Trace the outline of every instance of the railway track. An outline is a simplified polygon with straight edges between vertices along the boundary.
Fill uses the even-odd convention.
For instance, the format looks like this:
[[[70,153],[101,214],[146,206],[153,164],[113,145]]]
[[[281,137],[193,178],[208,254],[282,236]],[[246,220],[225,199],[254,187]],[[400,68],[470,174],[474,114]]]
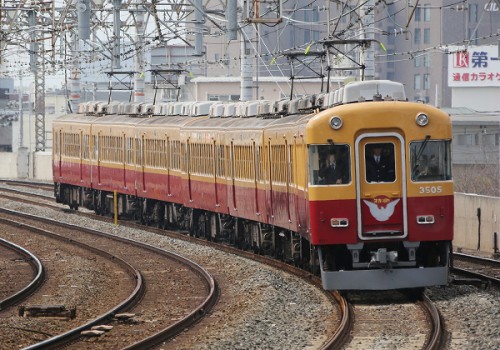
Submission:
[[[165,235],[181,240],[212,247],[225,252],[258,261],[303,278],[320,290],[322,290],[320,279],[305,271],[279,261],[224,245],[217,244],[185,235],[180,233],[167,231],[150,227],[146,227],[128,222],[124,222],[121,224],[131,227],[137,228],[165,236]],[[333,293],[321,291],[328,297],[338,310],[339,320],[335,330],[328,330],[329,336],[318,348],[325,349],[338,349],[348,338],[349,331],[352,327],[352,313],[346,300],[338,293]],[[85,213],[84,210],[76,212],[70,211],[74,215],[87,217],[108,223],[112,222],[110,218],[100,217],[92,213]],[[13,196],[11,194],[1,193],[3,197],[32,204],[34,200],[30,200],[26,194]],[[61,207],[52,202],[52,197],[49,204],[45,200],[37,201],[37,205],[54,208],[61,211]],[[196,339],[196,333],[193,337]]]
[[[349,292],[347,297],[354,310],[355,320],[349,344],[345,349],[350,350],[385,348],[420,349],[433,350],[442,349],[446,341],[446,334],[444,328],[444,323],[435,304],[428,297],[421,295],[415,300],[415,296],[397,291],[387,291],[383,292]]]
[[[31,345],[27,349],[38,349],[72,342],[72,348],[77,341],[86,341],[81,332],[97,325],[112,326],[112,331],[106,334],[105,341],[94,341],[94,348],[108,349],[110,344],[124,342],[132,349],[146,348],[172,337],[205,315],[217,298],[215,282],[205,270],[190,261],[179,256],[154,247],[150,247],[144,244],[114,237],[110,237],[98,232],[52,221],[16,212],[1,210],[3,216],[15,217],[15,221],[23,221],[23,228],[66,243],[72,245],[77,245],[102,256],[106,256],[110,261],[119,262],[121,266],[128,266],[128,274],[132,276],[131,280],[135,285],[131,294],[120,303],[104,312],[102,304],[96,308],[90,303],[79,306],[88,314],[87,319],[80,318],[71,323],[79,322],[78,326],[64,331],[58,330],[59,335]],[[108,284],[102,285],[120,295],[124,287],[123,283],[113,286]],[[116,318],[118,312],[132,312],[126,317],[132,317],[127,321],[123,322]],[[50,232],[42,228],[30,225],[39,225],[43,222],[42,227],[49,226],[57,232]],[[137,265],[138,269],[134,268],[118,256],[121,256]],[[147,322],[154,318],[155,326],[151,327]],[[144,279],[148,280],[148,289],[145,288]],[[114,271],[117,269],[109,266],[108,270]],[[89,333],[94,335],[101,333],[98,331]],[[51,328],[45,335],[55,331]],[[176,279],[176,284],[172,284],[172,279]],[[134,326],[130,332],[131,321]],[[95,249],[96,244],[102,249]],[[20,225],[12,221],[12,225]]]
[[[53,183],[47,182],[32,181],[24,180],[1,179],[0,179],[0,183],[3,184],[10,186],[40,190],[54,191],[53,190],[54,186]]]
[[[45,271],[42,263],[33,253],[14,243],[0,238],[0,287],[0,311],[5,309],[22,301],[30,295],[35,292],[44,281],[45,277]]]
[[[500,261],[488,258],[455,252],[453,255],[453,265],[452,272],[469,277],[479,279],[498,288],[500,287]]]
[[[364,322],[359,322],[364,316],[359,314],[359,306],[354,313],[353,308],[339,293],[331,293],[326,292],[330,296],[327,296],[339,304],[340,321],[336,331],[324,342],[320,348],[325,349],[336,349],[343,346],[347,346],[346,348],[360,349],[364,346],[358,347],[354,344],[359,343],[356,337],[350,339],[350,333],[356,333],[355,329],[361,327]],[[425,298],[413,306],[414,311],[408,311],[407,314],[420,315],[415,322],[409,322],[409,328],[412,329],[416,323],[423,325],[418,329],[427,329],[422,333],[426,336],[420,336],[421,339],[415,341],[424,349],[439,349],[443,343],[443,322],[436,308],[429,299]],[[128,222],[123,222],[124,225],[149,231],[158,234],[171,236],[175,238],[215,247],[217,249],[262,262],[280,269],[287,270],[291,273],[310,281],[321,288],[320,280],[316,277],[307,272],[264,256],[256,255],[250,252],[242,251],[226,246],[205,241],[176,232],[172,232],[154,228],[135,224]],[[94,219],[98,219],[105,222],[111,222],[111,218],[99,217],[92,213],[77,212],[71,211],[71,213],[88,217]],[[37,203],[54,208],[56,204],[52,203],[52,198],[46,197],[49,201],[47,204]],[[405,336],[403,343],[407,342],[408,336]],[[21,199],[29,202],[29,199]],[[20,200],[19,195],[16,200]],[[407,317],[403,315],[401,319]],[[353,320],[358,319],[357,323]],[[400,342],[396,339],[396,343]]]
[[[52,334],[64,334],[93,319],[102,312],[102,308],[109,309],[126,299],[127,295],[142,281],[139,273],[123,262],[121,266],[110,259],[106,260],[104,252],[84,246],[78,247],[72,242],[65,240],[55,233],[29,225],[20,223],[14,212],[9,214],[1,213],[1,226],[9,228],[1,230],[12,240],[23,241],[42,258],[46,266],[48,278],[45,284],[21,306],[23,310],[28,310],[28,315],[22,311],[20,316],[15,308],[6,309],[2,314],[3,321],[2,334],[2,349],[14,348],[14,344],[23,346],[29,346],[35,343],[43,342],[50,338]],[[121,287],[121,292],[114,298],[106,293],[102,293],[102,298],[92,310],[92,298],[96,296],[96,292],[104,287],[103,282],[99,283],[93,276],[104,275],[105,269],[120,271],[121,278],[107,276],[106,282],[111,282]],[[85,287],[85,282],[95,285],[95,290]],[[23,316],[42,315],[43,318]],[[62,339],[69,337],[67,333]],[[76,335],[77,329],[71,334]],[[78,313],[74,312],[78,306]]]
[[[405,314],[419,315],[414,322],[408,322],[409,332],[415,331],[415,324],[422,325],[417,330],[425,329],[421,334],[417,334],[417,340],[412,340],[407,334],[401,341],[406,345],[409,338],[411,343],[417,342],[422,349],[440,349],[443,343],[444,326],[436,307],[427,297],[411,306],[412,310],[391,318],[392,321],[406,319]],[[345,345],[347,349],[363,349],[365,345],[361,339],[362,347],[356,346],[359,342],[357,337],[352,337],[357,328],[363,327],[364,312],[360,314],[360,308],[354,308],[341,294],[325,292],[332,301],[334,300],[339,305],[340,321],[337,329],[320,348],[325,349],[337,349]],[[162,235],[167,235],[175,238],[210,246],[214,248],[264,263],[289,272],[308,280],[321,289],[321,280],[307,272],[276,260],[249,252],[191,237],[181,233],[167,231],[151,227],[146,227],[129,222],[121,222],[126,226],[138,228]],[[92,213],[78,212],[71,211],[71,213],[107,222],[111,222],[110,218],[96,216]],[[50,201],[46,206],[53,207],[56,205]],[[369,320],[377,319],[376,317],[368,316]],[[390,329],[392,325],[389,325],[383,329]],[[407,310],[410,306],[403,306]]]

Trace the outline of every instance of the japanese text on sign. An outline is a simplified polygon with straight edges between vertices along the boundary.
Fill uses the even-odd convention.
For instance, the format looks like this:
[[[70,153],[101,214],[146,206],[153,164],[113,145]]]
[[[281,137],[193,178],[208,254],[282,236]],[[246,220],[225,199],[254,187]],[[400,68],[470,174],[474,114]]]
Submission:
[[[500,60],[498,56],[498,50],[497,46],[483,46],[479,47],[471,47],[463,51],[458,51],[451,54],[449,60],[449,72],[448,85],[451,86],[500,86]]]

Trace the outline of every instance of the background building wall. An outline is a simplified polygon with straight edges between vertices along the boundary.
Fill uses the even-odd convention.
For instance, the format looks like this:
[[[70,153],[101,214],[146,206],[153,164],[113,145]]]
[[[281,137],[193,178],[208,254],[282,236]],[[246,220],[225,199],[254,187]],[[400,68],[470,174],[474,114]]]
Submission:
[[[476,87],[472,88],[454,88],[453,91],[451,103],[451,107],[466,107],[478,111],[496,111],[500,112],[500,87],[496,88],[483,88]]]
[[[377,7],[376,19],[380,30],[375,36],[387,47],[387,52],[377,48],[376,62],[379,78],[399,81],[404,83],[409,101],[420,99],[438,107],[452,107],[452,91],[447,84],[448,74],[448,55],[452,46],[461,45],[465,47],[472,45],[482,45],[498,43],[498,34],[500,30],[500,11],[494,1],[484,0],[469,0],[465,2],[459,2],[452,0],[421,1],[408,22],[413,7],[406,8],[407,2],[396,2],[386,7]],[[407,22],[409,27],[404,27]]]

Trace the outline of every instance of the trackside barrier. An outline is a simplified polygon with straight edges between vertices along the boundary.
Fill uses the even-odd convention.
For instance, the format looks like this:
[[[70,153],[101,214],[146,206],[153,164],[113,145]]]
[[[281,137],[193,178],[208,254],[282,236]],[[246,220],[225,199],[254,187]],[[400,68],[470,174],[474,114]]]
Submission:
[[[498,243],[495,247],[495,233],[500,232],[500,197],[493,197],[471,194],[455,193],[455,213],[454,230],[455,232],[453,244],[455,249],[460,248],[479,251],[490,254],[494,254],[496,249],[498,249]]]

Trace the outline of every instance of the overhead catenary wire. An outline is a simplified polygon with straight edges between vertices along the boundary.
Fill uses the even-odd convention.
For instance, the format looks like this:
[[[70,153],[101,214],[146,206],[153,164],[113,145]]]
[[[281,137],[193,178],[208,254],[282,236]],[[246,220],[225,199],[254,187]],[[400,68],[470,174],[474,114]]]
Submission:
[[[30,49],[26,45],[29,41],[27,37],[30,29],[13,22],[8,25],[12,30],[3,35],[8,35],[8,48],[2,49],[1,53],[5,61],[0,70],[1,75],[8,76],[12,70],[27,66],[19,57],[21,53],[31,54]],[[93,30],[99,30],[103,35],[94,37],[100,42],[100,47],[95,47],[88,51],[80,52],[79,60],[86,63],[99,62],[104,62],[110,57],[105,48],[113,41],[110,17],[111,8],[107,7],[109,2],[105,0],[103,8],[93,14]],[[474,31],[467,40],[459,41],[452,43],[442,43],[438,46],[434,45],[400,52],[387,52],[376,54],[377,62],[397,62],[411,59],[427,52],[434,52],[447,53],[447,47],[469,45],[471,41],[480,40],[497,39],[500,34],[496,33],[485,36],[476,36]],[[360,24],[360,18],[356,12],[368,1],[337,1],[342,10],[339,15],[331,19],[336,26],[330,36],[353,38],[357,34],[348,32]],[[164,37],[161,41],[158,29],[148,27],[143,46],[136,46],[132,43],[122,42],[124,49],[120,54],[121,58],[125,60],[134,58],[140,50],[147,51],[171,42],[178,36],[189,36],[192,32],[183,25],[176,28],[175,34]],[[284,16],[285,24],[281,25],[272,24],[266,27],[282,32],[292,25],[298,28],[306,25],[321,28],[329,20],[311,23],[293,17],[302,11],[307,11],[319,2],[311,1],[302,6],[298,7],[296,1],[293,7],[287,10],[289,14]],[[187,4],[166,3],[158,0],[154,4],[158,7],[157,14],[159,25],[166,25],[169,20],[186,19],[192,11]],[[258,39],[267,52],[253,55],[271,72],[270,63],[274,58],[283,56],[287,51],[295,49],[304,49],[311,43],[306,43],[293,48],[286,49],[278,46],[276,50],[272,50],[267,46],[265,34],[259,33]],[[52,67],[53,72],[63,72],[67,63],[71,58],[65,50],[58,50],[55,61],[48,61]],[[60,20],[53,25],[42,29],[51,31],[50,35],[57,38],[68,29],[68,24]],[[192,65],[200,64],[217,65],[222,61],[212,60],[205,57],[188,61]],[[443,10],[456,7],[467,2],[464,0],[443,6],[429,6],[430,8]],[[383,5],[387,12],[390,7],[401,1],[377,1],[375,7]],[[27,2],[5,1],[14,4],[18,11],[17,16],[22,19],[22,8]],[[209,12],[206,16],[223,24],[224,20]],[[395,13],[383,16],[391,20],[395,26],[404,27],[393,20]],[[74,7],[74,2],[69,0],[59,2],[69,8]],[[225,57],[224,60],[237,61],[242,59],[238,56]],[[224,30],[204,35],[221,36],[225,34]],[[169,14],[166,9],[175,7],[179,12],[175,14]],[[341,21],[346,18],[350,18],[346,26],[341,26]],[[380,35],[394,35],[396,34],[377,30]],[[208,8],[215,13],[218,4],[214,4]],[[56,45],[63,47],[66,43],[56,39]],[[19,51],[12,50],[13,45],[18,45]],[[128,22],[131,16],[125,16],[123,21]],[[38,26],[30,30],[40,30],[43,28]],[[319,11],[324,11],[324,7],[317,6]],[[310,42],[314,44],[319,44],[320,40]],[[380,22],[383,18],[379,18],[373,24]],[[491,44],[496,44],[496,40],[491,40]],[[270,31],[268,35],[272,35],[274,31]],[[165,18],[160,18],[161,13]],[[65,13],[71,12],[65,9]]]

